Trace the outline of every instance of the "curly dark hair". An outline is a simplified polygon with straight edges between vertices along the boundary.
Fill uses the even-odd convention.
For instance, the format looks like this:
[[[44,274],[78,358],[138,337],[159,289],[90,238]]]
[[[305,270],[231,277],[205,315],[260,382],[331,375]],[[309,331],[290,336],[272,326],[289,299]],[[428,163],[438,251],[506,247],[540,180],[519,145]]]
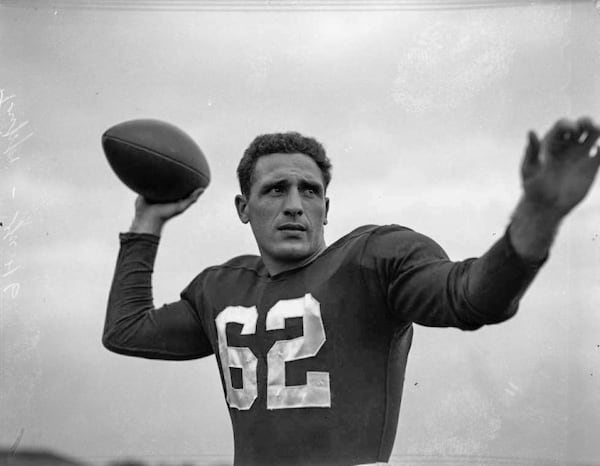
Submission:
[[[322,174],[325,190],[331,179],[331,163],[327,156],[324,148],[321,143],[311,137],[304,136],[297,132],[284,132],[259,135],[252,142],[245,151],[237,169],[237,174],[242,194],[246,196],[250,195],[251,187],[253,182],[253,178],[254,169],[258,159],[262,156],[278,153],[284,153],[288,154],[297,153],[302,153],[312,158],[316,163]]]

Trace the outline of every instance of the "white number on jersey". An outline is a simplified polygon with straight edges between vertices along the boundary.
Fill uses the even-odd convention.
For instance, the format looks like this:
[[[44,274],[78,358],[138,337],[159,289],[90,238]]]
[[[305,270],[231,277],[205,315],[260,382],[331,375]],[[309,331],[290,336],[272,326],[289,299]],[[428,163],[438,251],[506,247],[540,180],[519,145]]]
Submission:
[[[241,335],[255,334],[256,330],[256,324],[258,316],[256,307],[249,307],[235,306],[224,309],[216,318],[216,325],[218,336],[219,353],[223,366],[223,370],[227,391],[227,400],[230,406],[243,410],[249,409],[258,395],[256,374],[257,358],[249,347],[231,347],[227,346],[226,329],[227,323],[235,322],[243,325]],[[243,388],[239,389],[233,388],[229,367],[242,368]]]
[[[314,357],[318,352],[326,340],[319,303],[310,293],[301,298],[278,301],[268,312],[266,318],[266,330],[285,329],[285,318],[301,317],[303,324],[303,336],[292,339],[276,341],[267,354],[267,409],[277,409],[319,407],[331,407],[329,372],[308,371],[306,375],[307,384],[296,386],[285,386],[285,362]],[[242,410],[249,410],[257,396],[257,379],[256,372],[257,358],[248,347],[231,347],[227,345],[226,328],[227,323],[238,323],[243,325],[241,335],[247,335],[256,333],[257,312],[256,307],[231,306],[225,309],[216,317],[216,324],[218,335],[219,353],[227,391],[227,400],[230,406]],[[243,388],[232,388],[230,367],[242,368]]]

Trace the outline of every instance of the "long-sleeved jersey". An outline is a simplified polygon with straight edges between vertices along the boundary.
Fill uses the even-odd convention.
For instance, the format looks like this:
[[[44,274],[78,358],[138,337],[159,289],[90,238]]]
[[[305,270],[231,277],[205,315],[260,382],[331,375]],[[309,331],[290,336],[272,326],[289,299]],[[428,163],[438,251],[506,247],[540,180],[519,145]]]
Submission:
[[[506,234],[483,257],[453,263],[439,246],[427,237],[400,226],[362,226],[334,243],[309,264],[270,277],[259,256],[243,256],[204,270],[184,290],[179,301],[155,309],[152,301],[151,278],[159,238],[151,235],[126,233],[121,235],[121,247],[109,300],[103,343],[108,349],[126,355],[173,360],[199,358],[215,353],[234,432],[235,465],[345,465],[388,460],[394,443],[407,358],[411,342],[413,323],[429,326],[449,326],[469,330],[508,319],[516,312],[518,301],[541,265],[526,264],[514,251]]]

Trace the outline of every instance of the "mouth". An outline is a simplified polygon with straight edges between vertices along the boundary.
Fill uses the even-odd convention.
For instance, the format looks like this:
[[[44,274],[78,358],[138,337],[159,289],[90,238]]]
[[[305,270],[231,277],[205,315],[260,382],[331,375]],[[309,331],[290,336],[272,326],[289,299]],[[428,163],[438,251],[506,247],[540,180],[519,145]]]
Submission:
[[[302,232],[307,230],[306,226],[303,225],[298,223],[287,223],[280,225],[277,229],[280,231],[291,231]]]

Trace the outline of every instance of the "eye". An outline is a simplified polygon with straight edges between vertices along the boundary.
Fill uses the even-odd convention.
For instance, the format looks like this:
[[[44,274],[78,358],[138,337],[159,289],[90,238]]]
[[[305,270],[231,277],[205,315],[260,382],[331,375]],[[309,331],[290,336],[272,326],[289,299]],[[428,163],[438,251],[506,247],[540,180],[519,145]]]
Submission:
[[[320,196],[321,190],[320,191],[319,187],[313,186],[305,186],[303,190],[304,194],[312,197],[315,196]]]

